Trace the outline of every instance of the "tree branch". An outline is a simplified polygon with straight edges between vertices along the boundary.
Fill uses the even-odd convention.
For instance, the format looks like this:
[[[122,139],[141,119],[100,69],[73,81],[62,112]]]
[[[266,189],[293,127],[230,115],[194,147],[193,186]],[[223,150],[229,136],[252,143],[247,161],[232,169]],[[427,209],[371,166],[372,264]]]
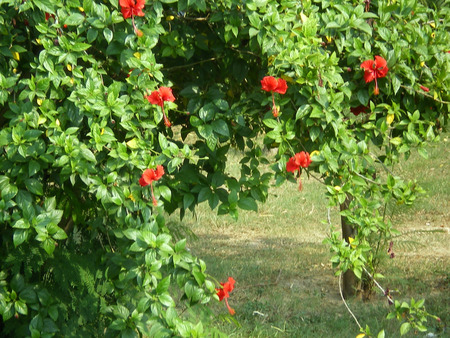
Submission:
[[[425,92],[417,90],[411,87],[403,85],[401,85],[399,86],[405,89],[411,90],[422,95],[430,98],[437,102],[445,104],[450,104],[450,101],[446,101],[437,99],[433,96]]]

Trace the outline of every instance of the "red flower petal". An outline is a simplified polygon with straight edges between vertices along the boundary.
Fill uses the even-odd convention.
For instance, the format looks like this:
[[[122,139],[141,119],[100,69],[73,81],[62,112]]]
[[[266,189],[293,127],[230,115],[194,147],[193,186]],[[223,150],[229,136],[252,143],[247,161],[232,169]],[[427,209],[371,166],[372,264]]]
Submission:
[[[375,76],[374,65],[374,60],[366,60],[368,61],[364,61],[361,65],[361,67],[365,70],[364,77],[366,83],[370,82],[374,80],[376,75]]]
[[[274,91],[276,89],[278,85],[278,80],[271,76],[266,76],[261,80],[262,90],[270,92],[270,91]]]
[[[298,170],[299,170],[300,167],[296,162],[294,157],[291,157],[288,162],[287,161],[286,168],[287,172],[294,172]]]
[[[216,291],[220,301],[224,299],[229,297],[229,292],[231,292],[234,288],[235,280],[231,277],[229,277],[227,282],[223,283],[220,283],[222,287],[223,288],[217,289],[216,290]]]
[[[380,56],[375,56],[375,57],[376,77],[379,78],[385,77],[386,76],[389,69],[388,69],[386,60]]]
[[[277,80],[277,86],[274,91],[281,94],[285,94],[288,87],[287,88],[287,84],[285,80],[280,78],[280,79]]]
[[[163,101],[159,92],[160,91],[153,91],[150,95],[144,96],[151,104],[156,104],[162,107],[163,107]]]
[[[170,102],[171,102],[175,101],[175,97],[173,96],[172,89],[167,87],[160,87],[159,89],[159,93],[163,101]]]
[[[233,315],[236,313],[234,309],[229,306],[228,301],[229,300],[225,299],[225,302],[230,314]]]
[[[142,178],[146,183],[146,185],[147,185],[154,181],[156,176],[156,174],[154,170],[152,169],[146,169],[142,175],[141,179]]]
[[[136,12],[135,15],[139,16],[143,16],[145,15],[142,11],[145,5],[145,0],[136,0],[136,3],[135,8]]]
[[[126,19],[133,16],[143,16],[145,15],[142,11],[145,5],[145,0],[137,0],[136,2],[133,0],[120,0],[119,4],[120,4],[123,17]]]
[[[298,163],[301,167],[306,168],[309,166],[312,161],[311,161],[309,153],[303,151],[299,153],[298,153],[295,155],[296,159],[296,163]]]
[[[229,277],[227,282],[223,284],[223,289],[227,291],[225,292],[231,292],[234,288],[235,280],[231,277]]]
[[[229,294],[221,288],[222,289],[216,289],[216,291],[220,301],[221,301],[225,298],[228,298],[229,296]]]
[[[165,172],[164,171],[164,167],[162,165],[158,165],[155,172],[155,179],[153,180],[158,180],[163,176]]]
[[[141,177],[139,180],[139,184],[143,187],[147,186],[148,184],[144,178],[145,177]]]
[[[420,88],[421,89],[426,92],[429,92],[430,90],[430,89],[426,87],[421,85]]]

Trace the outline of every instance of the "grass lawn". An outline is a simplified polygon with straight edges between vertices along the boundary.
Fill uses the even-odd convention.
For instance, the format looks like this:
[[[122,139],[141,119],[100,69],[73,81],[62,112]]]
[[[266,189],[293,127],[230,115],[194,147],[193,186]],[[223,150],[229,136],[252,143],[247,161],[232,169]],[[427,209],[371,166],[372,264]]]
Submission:
[[[241,211],[237,222],[226,216],[218,216],[204,204],[199,207],[196,215],[187,215],[181,225],[175,216],[171,218],[172,227],[181,226],[193,233],[188,242],[193,253],[207,263],[209,273],[220,281],[225,281],[230,275],[236,279],[236,286],[229,300],[230,306],[236,310],[235,318],[239,325],[227,320],[228,312],[224,303],[214,304],[214,310],[219,316],[218,327],[232,337],[355,337],[359,332],[359,328],[346,309],[339,295],[338,279],[331,268],[329,248],[321,242],[329,235],[329,226],[325,223],[327,212],[327,202],[324,196],[324,187],[316,180],[303,178],[303,191],[299,192],[296,184],[286,183],[282,187],[272,189],[267,203],[260,205],[258,213]],[[414,153],[408,162],[394,168],[394,172],[416,179],[427,192],[426,196],[422,196],[413,207],[397,207],[391,209],[393,223],[402,234],[394,240],[395,259],[389,259],[387,254],[380,271],[386,278],[380,281],[382,285],[394,291],[393,295],[396,300],[426,299],[426,310],[442,319],[441,325],[432,319],[427,322],[428,330],[438,336],[450,335],[450,329],[444,327],[450,323],[450,222],[450,187],[448,158],[449,134],[445,134],[441,143],[429,148],[429,161]],[[377,293],[370,302],[352,298],[348,303],[361,325],[369,325],[375,334],[384,327],[387,337],[398,337],[400,322],[384,319],[391,308],[383,295]],[[332,223],[338,225],[338,209],[332,211]],[[413,332],[406,336],[415,336]]]

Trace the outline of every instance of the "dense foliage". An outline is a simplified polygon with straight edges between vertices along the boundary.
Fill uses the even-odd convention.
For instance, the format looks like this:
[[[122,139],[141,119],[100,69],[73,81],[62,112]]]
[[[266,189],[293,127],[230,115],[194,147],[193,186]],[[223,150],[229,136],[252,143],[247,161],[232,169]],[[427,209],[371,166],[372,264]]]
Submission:
[[[238,217],[238,209],[257,211],[257,203],[267,200],[269,185],[295,179],[285,168],[289,158],[302,151],[310,153],[312,162],[302,169],[327,184],[330,205],[340,205],[352,231],[344,241],[334,232],[328,242],[335,253],[332,260],[341,272],[349,269],[362,279],[364,268],[373,273],[394,229],[384,213],[389,202],[411,204],[421,190],[414,182],[404,181],[389,168],[416,148],[426,158],[425,142],[438,140],[440,131],[448,121],[450,76],[449,0],[436,1],[435,6],[419,0],[368,1],[182,0],[149,1],[134,11],[123,7],[135,5],[135,1],[51,0],[0,0],[0,308],[3,332],[32,337],[57,335],[196,336],[214,330],[203,326],[201,319],[208,315],[206,304],[214,295],[216,286],[207,277],[205,263],[189,254],[185,240],[175,241],[165,223],[164,213],[193,211],[199,203],[206,202],[220,213]],[[238,178],[227,172],[227,154],[232,146],[243,152]],[[270,74],[287,82],[287,92],[261,90],[261,80]],[[269,163],[261,147],[277,147],[276,163]],[[360,64],[373,59],[378,71],[369,76]],[[386,61],[386,65],[377,65],[376,55]],[[271,164],[272,172],[264,171],[263,166]],[[147,170],[162,167],[164,172]]]

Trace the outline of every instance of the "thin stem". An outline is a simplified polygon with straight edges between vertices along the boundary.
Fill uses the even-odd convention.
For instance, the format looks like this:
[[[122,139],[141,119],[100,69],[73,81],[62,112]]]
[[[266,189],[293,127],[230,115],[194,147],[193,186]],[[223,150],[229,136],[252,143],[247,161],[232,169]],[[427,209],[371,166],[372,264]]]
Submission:
[[[320,183],[324,185],[326,185],[326,183],[320,179],[316,177],[308,171],[307,170],[307,175],[310,176],[316,180]]]
[[[395,176],[393,172],[378,158],[378,156],[373,153],[370,153],[370,155],[372,155],[376,161],[380,163],[383,167],[385,170],[386,171],[392,175],[393,176]]]
[[[207,63],[205,62],[210,62],[218,60],[224,57],[225,56],[221,56],[219,57],[214,57],[207,59],[199,61],[184,65],[175,66],[167,68],[163,68],[162,70],[169,71],[180,69],[187,68],[200,64]]]
[[[209,14],[205,17],[201,17],[197,18],[193,17],[182,17],[183,20],[190,21],[207,21],[209,18]]]
[[[380,185],[381,185],[381,184],[366,177],[356,172],[351,172],[354,174],[367,181],[373,184]]]
[[[363,265],[363,269],[368,276],[373,280],[375,284],[382,292],[387,298],[390,303],[392,303],[394,302],[392,298],[389,294],[387,294],[386,290],[384,290],[382,286],[381,286],[364,266]]]
[[[401,85],[399,86],[405,89],[412,90],[422,95],[430,98],[437,102],[445,104],[450,104],[450,101],[438,100],[440,99],[434,98],[434,96],[422,91],[417,90],[411,87],[403,85]]]
[[[347,303],[344,298],[342,291],[341,281],[342,279],[342,273],[339,277],[339,290],[341,298],[344,304],[348,311],[351,315],[360,329],[361,331],[362,329],[362,327],[358,321],[356,317],[351,310],[347,304]]]

